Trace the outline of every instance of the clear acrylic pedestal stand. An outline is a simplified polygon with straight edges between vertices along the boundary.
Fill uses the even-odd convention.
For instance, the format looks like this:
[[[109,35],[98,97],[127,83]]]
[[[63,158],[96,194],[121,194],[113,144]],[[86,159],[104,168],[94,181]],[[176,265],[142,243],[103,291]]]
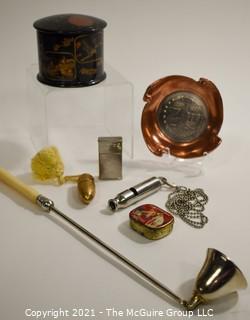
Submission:
[[[143,159],[139,159],[142,167],[143,167],[148,171],[153,172],[157,175],[162,171],[166,172],[166,174],[170,171],[178,173],[182,176],[191,177],[195,177],[200,175],[204,172],[207,161],[211,158],[211,154],[205,154],[201,157],[195,158],[178,158],[172,155],[168,150],[160,157],[153,154],[148,150],[148,156]],[[146,144],[145,147],[146,149]]]
[[[105,66],[105,70],[107,74],[107,79],[96,85],[88,87],[74,88],[61,88],[49,86],[40,83],[37,79],[38,65],[32,65],[27,71],[27,96],[30,118],[30,131],[32,143],[37,151],[45,146],[52,145],[57,146],[67,161],[80,162],[97,161],[98,157],[97,139],[101,136],[122,136],[123,140],[123,155],[125,159],[133,159],[133,85],[125,79],[114,69],[110,66]]]
[[[192,177],[201,175],[204,169],[204,165],[206,160],[207,160],[208,154],[204,154],[204,157],[186,159],[178,158],[173,156],[169,153],[167,153],[163,155],[164,162],[168,164],[167,165],[168,169],[173,171],[182,173],[186,176],[188,177]]]

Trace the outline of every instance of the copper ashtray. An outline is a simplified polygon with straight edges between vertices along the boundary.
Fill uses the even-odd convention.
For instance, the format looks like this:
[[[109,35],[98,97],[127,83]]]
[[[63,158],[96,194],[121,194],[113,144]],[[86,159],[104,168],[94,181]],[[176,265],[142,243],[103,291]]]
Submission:
[[[188,77],[175,75],[166,77],[158,80],[150,85],[145,92],[144,99],[147,102],[142,113],[141,126],[144,139],[150,151],[156,155],[161,156],[166,153],[181,158],[190,158],[203,156],[215,149],[220,144],[221,140],[218,136],[223,120],[223,102],[219,91],[213,83],[207,79],[201,78],[198,82]]]

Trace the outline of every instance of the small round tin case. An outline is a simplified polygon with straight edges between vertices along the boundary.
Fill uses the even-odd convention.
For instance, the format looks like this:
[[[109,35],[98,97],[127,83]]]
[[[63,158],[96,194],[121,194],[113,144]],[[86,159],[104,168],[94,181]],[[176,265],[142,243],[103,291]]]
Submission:
[[[150,204],[144,204],[134,209],[129,213],[130,221],[130,225],[132,229],[141,234],[147,238],[151,240],[155,240],[160,239],[168,235],[172,230],[174,222],[174,217],[168,212],[154,205]]]

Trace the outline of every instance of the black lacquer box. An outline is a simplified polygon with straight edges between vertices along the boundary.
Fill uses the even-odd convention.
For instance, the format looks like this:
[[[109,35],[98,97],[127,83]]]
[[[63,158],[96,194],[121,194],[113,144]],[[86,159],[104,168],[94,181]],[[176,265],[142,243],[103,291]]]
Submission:
[[[34,26],[37,30],[38,51],[39,61],[39,72],[37,77],[39,81],[45,84],[58,87],[77,87],[94,85],[105,79],[106,75],[104,71],[103,50],[103,30],[107,24],[104,20],[91,16],[76,14],[61,14],[47,17],[38,20],[34,22]]]

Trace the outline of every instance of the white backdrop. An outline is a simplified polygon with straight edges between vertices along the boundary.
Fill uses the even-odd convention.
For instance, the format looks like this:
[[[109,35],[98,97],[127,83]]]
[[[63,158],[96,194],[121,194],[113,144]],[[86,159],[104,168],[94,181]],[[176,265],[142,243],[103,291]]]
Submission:
[[[135,114],[135,161],[126,166],[124,180],[116,182],[97,182],[97,197],[88,208],[81,209],[73,186],[54,187],[37,185],[41,192],[52,198],[62,210],[157,278],[186,299],[191,293],[192,282],[203,261],[208,247],[214,247],[228,254],[240,267],[248,279],[250,274],[249,247],[250,243],[249,204],[249,171],[250,148],[248,94],[249,96],[250,50],[249,32],[250,28],[250,2],[246,0],[196,1],[144,0],[128,1],[114,0],[34,1],[0,0],[0,37],[1,41],[0,62],[0,165],[5,167],[30,184],[34,184],[29,175],[29,162],[34,150],[27,134],[27,122],[28,116],[25,93],[26,82],[25,71],[30,64],[37,62],[36,36],[32,24],[36,19],[58,13],[81,13],[101,17],[109,23],[105,31],[105,60],[134,84]],[[97,247],[53,218],[40,215],[38,210],[6,187],[0,184],[1,221],[0,227],[0,318],[15,320],[32,318],[25,315],[25,309],[40,310],[83,308],[95,309],[96,319],[109,319],[106,308],[123,310],[127,308],[164,310],[177,308],[168,299],[164,298]],[[222,144],[204,163],[203,173],[197,177],[189,177],[182,172],[166,167],[149,153],[140,134],[140,118],[143,105],[142,98],[147,86],[156,79],[170,74],[182,74],[197,79],[202,76],[213,81],[220,90],[224,102],[225,118],[220,135],[223,140]],[[128,228],[128,209],[110,216],[105,210],[107,199],[122,190],[154,175],[164,175],[174,182],[193,187],[203,187],[210,197],[206,212],[210,223],[202,230],[194,230],[177,218],[173,233],[162,241],[148,242]],[[214,306],[214,319],[246,319],[249,310],[249,288]],[[161,192],[151,197],[149,201],[163,207],[167,194]],[[151,159],[153,163],[136,159]]]

